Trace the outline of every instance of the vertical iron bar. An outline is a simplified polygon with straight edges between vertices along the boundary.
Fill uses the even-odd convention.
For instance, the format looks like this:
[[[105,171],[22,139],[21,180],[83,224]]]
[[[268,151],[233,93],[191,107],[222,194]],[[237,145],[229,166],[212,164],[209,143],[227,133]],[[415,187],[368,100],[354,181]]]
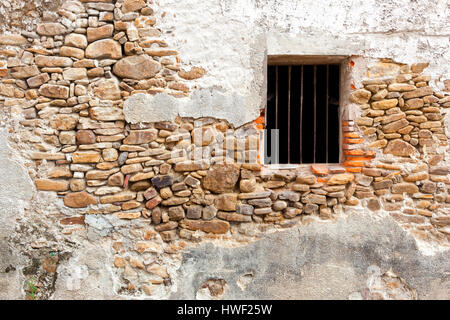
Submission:
[[[275,102],[275,129],[278,129],[278,66],[275,66],[276,76],[276,85]]]
[[[328,116],[329,100],[328,102],[329,96],[329,66],[327,63],[326,68],[326,163],[328,163],[329,159],[329,154],[328,156],[329,149],[328,142],[329,144],[328,131],[329,122],[328,120],[329,114]]]
[[[290,99],[291,95],[291,66],[289,66],[288,69],[288,163],[291,163],[290,152],[290,129],[290,123],[291,105]]]
[[[316,163],[316,132],[317,128],[316,123],[316,109],[317,83],[317,65],[314,65],[314,81],[313,79],[314,87],[313,91],[314,93],[314,135],[314,146],[313,159],[313,163]]]
[[[301,71],[300,98],[300,163],[303,163],[303,155],[302,142],[303,138],[302,134],[303,120],[303,86],[304,88],[303,79],[303,65],[301,65]]]

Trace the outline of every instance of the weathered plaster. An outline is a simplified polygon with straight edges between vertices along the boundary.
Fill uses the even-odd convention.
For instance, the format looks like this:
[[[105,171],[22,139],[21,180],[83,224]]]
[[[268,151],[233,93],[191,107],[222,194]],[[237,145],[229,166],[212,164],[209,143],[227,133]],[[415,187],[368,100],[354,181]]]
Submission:
[[[412,289],[416,290],[419,299],[447,299],[450,295],[450,280],[447,273],[450,262],[450,254],[448,250],[432,256],[426,256],[418,250],[415,240],[386,215],[381,219],[376,219],[364,213],[356,213],[352,216],[339,218],[335,223],[319,222],[266,235],[262,239],[240,248],[225,248],[211,244],[203,244],[196,248],[190,248],[184,252],[182,264],[178,274],[178,291],[171,296],[172,299],[195,299],[196,293],[203,283],[212,278],[225,280],[229,289],[224,293],[224,299],[348,299],[351,295],[363,297],[371,289],[368,281],[373,271],[383,273],[391,270],[406,282]],[[237,281],[241,276],[250,273],[254,275],[244,292],[238,285]]]

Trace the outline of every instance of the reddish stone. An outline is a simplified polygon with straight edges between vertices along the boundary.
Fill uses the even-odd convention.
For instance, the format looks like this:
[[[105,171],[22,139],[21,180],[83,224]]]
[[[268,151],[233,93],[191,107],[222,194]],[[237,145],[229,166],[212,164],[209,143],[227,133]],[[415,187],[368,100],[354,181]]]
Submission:
[[[240,172],[239,165],[235,164],[216,164],[209,170],[207,174],[203,179],[203,187],[206,189],[216,193],[232,192],[234,187],[239,179]]]
[[[156,207],[162,200],[160,197],[156,197],[152,199],[148,201],[147,200],[146,207],[146,208],[151,210],[152,209]]]
[[[96,137],[94,133],[90,130],[78,130],[76,134],[76,140],[78,144],[91,144],[96,143]]]

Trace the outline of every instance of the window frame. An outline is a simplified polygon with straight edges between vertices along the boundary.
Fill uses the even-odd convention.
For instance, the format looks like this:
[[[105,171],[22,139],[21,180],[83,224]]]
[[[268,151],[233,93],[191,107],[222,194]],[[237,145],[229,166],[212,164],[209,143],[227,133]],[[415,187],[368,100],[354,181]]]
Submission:
[[[264,93],[263,108],[260,110],[264,110],[264,123],[267,124],[267,96],[268,66],[271,65],[287,66],[302,65],[329,64],[340,64],[339,105],[339,109],[338,113],[339,121],[339,135],[338,139],[339,143],[339,163],[316,163],[280,164],[264,163],[265,145],[264,134],[260,133],[260,143],[259,158],[264,169],[271,170],[303,169],[308,168],[312,165],[341,166],[344,160],[342,147],[343,143],[342,122],[348,116],[348,111],[344,102],[347,97],[346,96],[344,88],[350,88],[351,84],[350,77],[349,63],[351,57],[339,55],[300,55],[285,54],[281,55],[267,55],[264,70]]]

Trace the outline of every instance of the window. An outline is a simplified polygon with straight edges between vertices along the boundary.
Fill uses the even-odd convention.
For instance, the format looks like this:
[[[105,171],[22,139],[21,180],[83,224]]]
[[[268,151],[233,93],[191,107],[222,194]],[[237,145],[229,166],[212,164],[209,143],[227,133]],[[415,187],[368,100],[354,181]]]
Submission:
[[[284,164],[323,163],[339,163],[339,110],[340,64],[336,63],[330,64],[289,64],[278,61],[273,62],[269,59],[267,75],[266,137],[266,153],[271,159],[271,163]],[[272,151],[276,152],[270,141],[278,135],[278,160],[274,160]],[[278,132],[270,129],[278,129]]]

